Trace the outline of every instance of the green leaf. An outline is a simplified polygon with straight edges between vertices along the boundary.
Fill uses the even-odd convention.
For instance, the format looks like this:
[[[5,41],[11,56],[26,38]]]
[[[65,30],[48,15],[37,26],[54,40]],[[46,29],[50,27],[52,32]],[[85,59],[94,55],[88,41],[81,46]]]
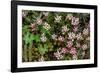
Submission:
[[[27,32],[28,33],[24,35],[23,40],[24,40],[26,45],[29,43],[29,33]]]
[[[38,50],[39,48],[39,52],[42,56],[43,55],[47,52],[48,52],[48,47],[45,43],[44,46],[40,44],[39,43]]]
[[[40,40],[40,36],[38,35],[32,35],[32,37],[34,41],[39,42]]]

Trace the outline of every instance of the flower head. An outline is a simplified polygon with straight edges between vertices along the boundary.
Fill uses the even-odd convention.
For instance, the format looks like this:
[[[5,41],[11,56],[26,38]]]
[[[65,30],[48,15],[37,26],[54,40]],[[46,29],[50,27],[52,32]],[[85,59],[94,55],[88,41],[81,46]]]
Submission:
[[[60,42],[64,42],[64,37],[63,36],[59,36],[58,39]]]
[[[87,28],[86,27],[83,31],[83,35],[88,35],[89,33],[89,29]]]
[[[71,20],[72,20],[73,16],[72,14],[68,14],[66,17],[66,19]]]
[[[73,31],[76,32],[77,32],[78,28],[77,26],[74,26]]]
[[[77,18],[73,17],[72,20],[71,24],[74,25],[78,25],[79,23],[79,18]]]
[[[43,28],[46,28],[44,29],[49,30],[51,27],[46,21],[43,26]]]
[[[62,56],[61,53],[57,50],[58,51],[54,53],[54,55],[58,60],[63,58],[63,54]]]
[[[76,36],[77,40],[82,40],[83,38],[81,33],[78,33]]]
[[[55,21],[53,22],[60,22],[61,20],[61,16],[56,15],[58,16],[55,17]]]
[[[57,36],[58,35],[54,34],[52,36],[51,34],[51,38],[54,40],[57,40]]]
[[[48,16],[49,12],[43,12],[43,15]]]
[[[62,26],[62,32],[64,33],[68,31],[69,29],[68,30],[67,26]]]
[[[75,39],[76,38],[75,33],[71,32],[69,32],[68,35],[68,39]]]
[[[60,52],[64,54],[68,52],[67,48],[61,48],[61,51]]]
[[[43,19],[38,18],[36,21],[37,24],[40,25],[41,25],[43,21],[41,20]]]
[[[73,41],[69,41],[68,40],[67,45],[66,47],[71,48],[73,44]]]
[[[81,47],[80,43],[76,43],[76,47],[79,48]]]
[[[42,38],[40,38],[42,42],[46,42],[47,39],[45,35],[43,33],[41,37]]]
[[[82,46],[82,50],[86,50],[88,48],[87,44],[83,44]]]
[[[30,26],[32,29],[32,31],[36,30],[36,24],[35,23],[31,23],[31,26]]]
[[[72,47],[70,51],[71,54],[74,55],[77,53],[76,48]]]

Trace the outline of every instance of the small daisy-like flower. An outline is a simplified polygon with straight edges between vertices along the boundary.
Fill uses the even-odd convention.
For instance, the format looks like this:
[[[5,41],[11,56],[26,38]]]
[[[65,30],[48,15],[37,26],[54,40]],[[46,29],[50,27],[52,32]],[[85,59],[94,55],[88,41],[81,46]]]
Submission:
[[[63,55],[60,55],[62,54],[58,51],[54,53],[54,58],[55,56],[58,60],[63,58]]]
[[[41,58],[40,57],[39,61],[42,62],[44,61],[44,57],[42,55]]]
[[[36,21],[37,24],[40,25],[41,25],[43,21],[41,20],[43,19],[38,18]]]
[[[82,39],[82,34],[80,33],[79,32],[76,36],[77,40],[82,40],[83,38]]]
[[[53,22],[60,22],[61,20],[61,16],[56,15],[58,16],[55,17],[55,21]]]
[[[32,31],[36,30],[36,24],[35,23],[31,23],[31,26],[30,26],[32,29]]]
[[[71,48],[73,44],[73,41],[69,41],[68,40],[67,45],[66,47]]]
[[[70,51],[71,54],[74,55],[77,53],[76,48],[72,47]]]
[[[86,50],[88,48],[87,44],[83,44],[82,46],[82,50]]]
[[[71,32],[69,32],[68,35],[68,39],[75,39],[76,38],[75,33]]]
[[[40,38],[42,42],[46,42],[47,39],[45,35],[43,33],[41,37],[42,38]]]
[[[73,16],[72,14],[68,14],[66,17],[66,19],[71,20],[72,20]]]
[[[74,25],[78,25],[79,23],[79,18],[77,18],[73,17],[72,20],[71,24]]]
[[[68,52],[67,48],[62,48],[60,52],[64,54]]]
[[[61,42],[64,42],[64,37],[60,36],[59,38],[58,36],[58,40]]]
[[[86,35],[86,37],[89,33],[89,29],[87,28],[86,27],[83,31],[83,35]]]
[[[52,27],[46,22],[43,24],[43,29],[44,27],[47,31],[48,30]]]
[[[62,31],[63,33],[68,31],[69,29],[68,30],[67,26],[62,26]]]
[[[54,34],[52,36],[51,34],[51,38],[54,40],[57,40],[57,36],[58,35]]]
[[[44,17],[45,16],[48,16],[49,12],[43,12]]]

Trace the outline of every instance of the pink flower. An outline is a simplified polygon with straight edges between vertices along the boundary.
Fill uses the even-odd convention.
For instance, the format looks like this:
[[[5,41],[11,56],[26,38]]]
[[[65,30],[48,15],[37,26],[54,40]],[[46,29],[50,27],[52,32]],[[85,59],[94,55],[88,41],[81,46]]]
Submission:
[[[70,20],[74,17],[73,16],[72,14],[68,14],[66,17],[66,19]]]
[[[68,39],[75,39],[76,37],[75,33],[71,32],[69,32],[68,35]]]
[[[40,25],[42,24],[42,19],[37,19],[36,23]]]
[[[62,26],[62,32],[64,33],[68,31],[69,29],[68,30],[67,26]]]
[[[72,47],[70,51],[71,54],[74,55],[77,53],[76,48]]]
[[[60,52],[61,53],[65,54],[66,53],[68,52],[67,48],[62,48]]]
[[[58,50],[55,54],[54,52],[54,55],[58,60],[63,58],[63,57],[59,51]]]
[[[64,37],[60,36],[59,38],[58,36],[58,40],[61,42],[64,42]]]
[[[36,30],[36,24],[35,23],[31,23],[31,26],[30,26],[32,29],[32,31]]]
[[[80,43],[76,43],[76,47],[79,48],[81,47]]]
[[[74,25],[78,25],[79,23],[79,18],[77,18],[73,17],[72,20],[71,24]]]
[[[77,26],[75,27],[74,25],[73,31],[76,32],[77,32],[78,28]]]
[[[67,44],[67,46],[65,47],[71,48],[73,44],[73,42],[72,41],[68,41]]]

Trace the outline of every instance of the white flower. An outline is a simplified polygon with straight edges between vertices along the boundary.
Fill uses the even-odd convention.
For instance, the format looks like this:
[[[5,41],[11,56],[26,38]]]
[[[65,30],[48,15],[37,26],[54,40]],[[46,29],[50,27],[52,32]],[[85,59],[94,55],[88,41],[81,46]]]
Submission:
[[[72,14],[68,14],[66,17],[66,19],[70,20],[74,17],[73,16]]]
[[[73,17],[72,20],[71,24],[74,25],[78,25],[79,23],[79,18],[77,18]]]
[[[43,26],[43,28],[46,28],[44,29],[49,30],[51,27],[46,21]]]
[[[75,39],[76,38],[75,33],[71,32],[69,33],[68,34],[68,39]]]
[[[54,55],[58,60],[63,58],[63,54],[62,56],[61,54],[58,50],[55,54],[54,52]]]
[[[82,45],[82,50],[86,50],[88,48],[87,44],[83,44],[85,45]]]
[[[57,35],[54,34],[52,35],[51,36],[53,40],[57,40]]]
[[[43,12],[43,15],[48,16],[49,12]]]
[[[40,25],[42,24],[42,19],[38,18],[36,21],[37,24]]]
[[[88,35],[89,33],[89,29],[88,28],[84,28],[83,33],[84,35]]]
[[[45,35],[43,33],[41,37],[42,38],[40,38],[42,42],[46,42],[47,39]]]
[[[81,33],[78,33],[76,37],[77,37],[77,40],[82,40],[83,39]]]
[[[62,31],[63,33],[68,31],[69,29],[68,30],[67,26],[62,26]]]
[[[61,16],[56,15],[58,16],[55,17],[55,21],[53,22],[60,22],[61,20]]]
[[[63,36],[59,36],[58,39],[60,42],[64,42],[64,37]]]

